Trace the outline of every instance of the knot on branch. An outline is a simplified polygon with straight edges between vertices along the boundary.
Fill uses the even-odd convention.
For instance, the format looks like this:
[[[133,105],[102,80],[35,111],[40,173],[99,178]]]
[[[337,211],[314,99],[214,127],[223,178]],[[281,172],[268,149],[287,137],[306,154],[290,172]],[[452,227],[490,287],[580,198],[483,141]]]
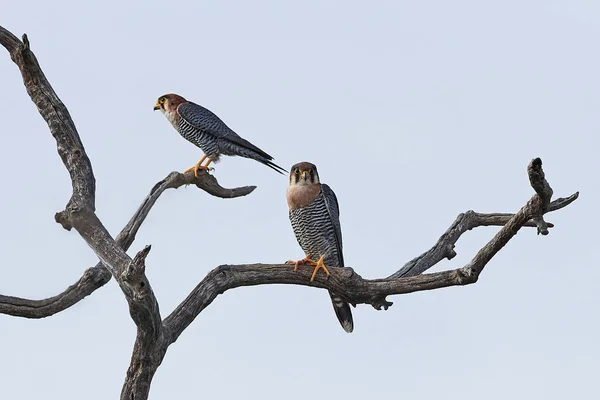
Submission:
[[[455,250],[454,251],[455,245],[452,243],[447,243],[444,247],[445,257],[449,260],[453,259],[457,254]]]
[[[25,50],[30,50],[30,42],[29,42],[27,34],[23,34],[22,36],[23,46]]]
[[[551,224],[546,223],[546,221],[541,217],[534,217],[532,220],[536,226],[537,228],[537,234],[546,235],[550,234],[549,233],[549,225],[553,225]]]
[[[549,203],[551,198],[553,194],[553,191],[548,182],[546,181],[544,172],[542,168],[542,161],[540,158],[536,158],[531,161],[528,167],[528,174],[531,185],[538,195],[540,196],[544,203]]]
[[[383,297],[375,297],[370,300],[370,304],[378,311],[382,309],[382,307],[385,311],[394,304],[392,303],[394,302],[387,301],[386,296],[381,296]]]
[[[70,231],[73,227],[69,213],[65,210],[62,211],[55,214],[55,221],[60,224],[62,225],[62,227],[68,231]]]
[[[457,269],[453,271],[456,275],[456,280],[459,285],[466,285],[471,284],[477,282],[479,275],[481,271],[475,268],[471,262],[465,266],[461,268]]]
[[[147,245],[140,251],[136,255],[122,274],[123,281],[132,289],[137,298],[140,298],[147,294],[149,289],[149,285],[145,276],[145,260],[151,249],[151,245]]]
[[[84,207],[78,206],[74,201],[72,197],[67,206],[64,210],[55,214],[55,221],[60,224],[61,224],[63,228],[69,231],[75,226],[77,222],[81,222],[82,217],[84,219],[91,216],[89,210]]]
[[[537,229],[537,234],[547,235],[549,233],[548,224],[544,221],[543,216],[548,210],[553,191],[549,184],[545,178],[545,174],[542,168],[542,160],[539,158],[534,158],[528,166],[528,174],[531,186],[535,191],[537,195],[533,197],[529,203],[529,209],[531,218]]]
[[[467,210],[466,212],[462,213],[459,214],[456,219],[453,223],[448,229],[447,231],[449,231],[453,230],[457,228],[466,221],[470,221],[476,215],[475,211],[471,210]],[[467,224],[467,230],[471,230],[474,226],[469,226],[468,222]]]
[[[82,281],[91,280],[94,284],[98,285],[107,283],[111,279],[112,275],[105,267],[101,266],[95,266],[87,269],[84,273],[81,279]]]
[[[342,267],[338,273],[335,275],[340,278],[346,280],[359,278],[357,279],[362,279],[360,275],[356,273],[352,267]]]

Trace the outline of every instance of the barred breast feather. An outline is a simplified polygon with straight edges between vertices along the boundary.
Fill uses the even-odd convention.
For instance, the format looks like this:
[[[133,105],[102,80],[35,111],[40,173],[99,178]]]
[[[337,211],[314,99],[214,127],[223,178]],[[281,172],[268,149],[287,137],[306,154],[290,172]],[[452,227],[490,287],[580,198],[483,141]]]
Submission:
[[[322,256],[326,256],[324,261],[326,266],[343,267],[344,265],[342,250],[341,231],[339,221],[339,214],[337,200],[333,191],[326,184],[322,184],[320,194],[307,206],[290,211],[290,220],[296,237],[305,254],[316,260]]]

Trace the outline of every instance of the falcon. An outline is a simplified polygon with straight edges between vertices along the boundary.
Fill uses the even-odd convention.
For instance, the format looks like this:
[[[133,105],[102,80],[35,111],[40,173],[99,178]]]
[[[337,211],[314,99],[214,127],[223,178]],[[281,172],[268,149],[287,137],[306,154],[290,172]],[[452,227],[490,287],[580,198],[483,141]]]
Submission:
[[[176,94],[166,94],[158,98],[153,110],[161,110],[166,117],[181,136],[201,149],[205,154],[195,166],[188,169],[184,173],[193,171],[195,176],[198,177],[198,170],[212,170],[208,165],[219,160],[220,155],[237,156],[253,159],[284,175],[286,170],[272,162],[273,157],[241,137],[231,129],[217,116],[209,110]],[[203,164],[206,159],[206,164]]]
[[[339,205],[335,194],[329,186],[320,182],[316,166],[307,162],[301,162],[291,167],[289,185],[287,189],[287,199],[289,210],[289,216],[295,236],[306,257],[301,260],[287,262],[295,264],[294,271],[302,264],[309,264],[315,267],[310,280],[313,281],[318,271],[322,269],[327,276],[331,275],[325,266],[336,267],[344,267],[342,248],[342,236],[339,218]],[[353,331],[353,319],[349,304],[336,294],[329,292],[336,315],[344,330],[349,333]]]

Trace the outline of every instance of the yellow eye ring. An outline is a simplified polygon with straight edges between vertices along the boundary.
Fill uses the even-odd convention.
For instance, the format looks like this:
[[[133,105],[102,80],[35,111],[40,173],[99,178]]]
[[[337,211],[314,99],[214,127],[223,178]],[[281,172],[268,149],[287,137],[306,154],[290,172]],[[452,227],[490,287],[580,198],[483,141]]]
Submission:
[[[160,97],[162,98],[159,98],[159,104],[164,104],[166,100],[164,97]]]

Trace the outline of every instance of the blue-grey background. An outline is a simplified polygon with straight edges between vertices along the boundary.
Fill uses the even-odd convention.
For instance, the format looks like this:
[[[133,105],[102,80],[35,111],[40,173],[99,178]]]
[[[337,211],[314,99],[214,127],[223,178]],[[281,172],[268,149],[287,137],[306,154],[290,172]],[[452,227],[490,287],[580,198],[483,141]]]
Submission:
[[[238,133],[271,154],[285,169],[302,160],[312,161],[339,198],[347,264],[369,279],[386,276],[431,246],[461,211],[515,212],[532,196],[525,169],[531,158],[540,156],[557,198],[581,190],[581,198],[571,206],[546,218],[557,225],[546,238],[525,229],[491,261],[476,285],[394,297],[394,306],[384,313],[363,305],[354,310],[355,332],[348,335],[339,327],[326,292],[303,287],[268,286],[237,289],[218,297],[170,349],[152,384],[151,399],[234,398],[274,399],[337,398],[452,398],[469,399],[542,398],[595,398],[600,361],[598,310],[600,271],[597,258],[598,146],[600,4],[594,1],[309,1],[299,2],[263,1],[107,1],[94,3],[59,1],[3,2],[0,23],[19,36],[26,31],[46,75],[71,112],[93,164],[97,182],[97,212],[115,236],[154,184],[172,171],[190,168],[203,153],[183,140],[153,107],[159,95],[173,91],[211,109]],[[152,243],[147,271],[165,317],[213,267],[226,263],[278,262],[303,256],[289,225],[285,198],[286,178],[251,160],[225,157],[214,172],[223,186],[259,185],[252,195],[231,201],[214,198],[192,187],[165,192],[143,226],[129,254]],[[75,281],[97,259],[77,234],[63,230],[52,218],[70,198],[70,182],[45,123],[24,90],[18,69],[3,50],[0,59],[0,168],[3,173],[0,284],[1,294],[37,298],[54,295]],[[118,399],[136,333],[123,296],[113,280],[84,301],[50,319],[30,320],[0,316],[0,399]],[[434,270],[461,267],[498,229],[479,228],[461,237],[454,260],[440,263]]]

